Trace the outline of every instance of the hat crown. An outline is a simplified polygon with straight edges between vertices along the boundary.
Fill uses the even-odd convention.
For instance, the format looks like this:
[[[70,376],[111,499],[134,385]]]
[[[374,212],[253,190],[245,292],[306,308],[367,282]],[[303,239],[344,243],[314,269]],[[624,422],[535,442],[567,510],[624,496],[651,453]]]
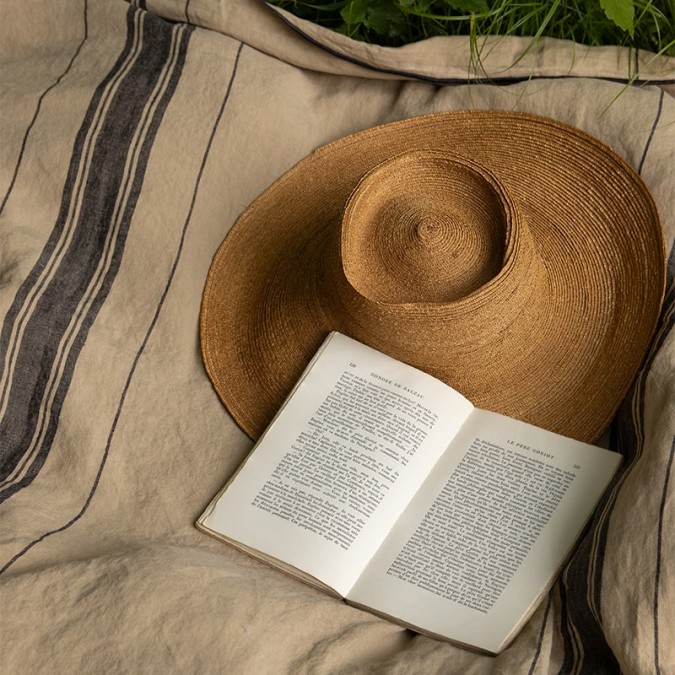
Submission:
[[[442,303],[459,299],[478,289],[502,270],[511,224],[512,214],[493,177],[465,160],[452,154],[429,150],[420,150],[400,154],[380,164],[366,174],[352,193],[345,208],[341,226],[341,252],[344,274],[353,288],[372,301],[388,303]]]
[[[397,155],[370,170],[353,190],[344,209],[341,224],[336,230],[340,255],[334,255],[322,288],[335,328],[388,354],[434,374],[440,353],[452,349],[458,356],[474,350],[477,334],[484,344],[500,342],[504,333],[522,330],[524,316],[538,316],[548,297],[545,268],[523,216],[503,185],[491,172],[467,159],[446,151],[418,150]],[[456,384],[463,384],[461,374],[455,373]]]

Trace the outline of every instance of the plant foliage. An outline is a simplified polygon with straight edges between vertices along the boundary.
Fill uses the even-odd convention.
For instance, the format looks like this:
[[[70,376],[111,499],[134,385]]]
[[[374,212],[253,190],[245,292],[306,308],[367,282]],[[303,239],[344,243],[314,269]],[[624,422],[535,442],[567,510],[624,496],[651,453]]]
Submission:
[[[572,40],[587,45],[623,45],[675,56],[675,0],[363,0],[269,0],[301,17],[313,21],[359,40],[389,46],[398,46],[438,35],[516,35],[536,38],[546,36]]]

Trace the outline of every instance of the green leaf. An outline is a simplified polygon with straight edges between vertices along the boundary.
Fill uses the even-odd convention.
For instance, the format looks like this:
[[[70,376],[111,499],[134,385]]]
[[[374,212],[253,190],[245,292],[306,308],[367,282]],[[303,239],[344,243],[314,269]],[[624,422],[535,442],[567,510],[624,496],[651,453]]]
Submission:
[[[632,38],[634,31],[634,25],[635,13],[634,0],[600,0],[600,4],[607,17],[623,30],[628,32]]]
[[[368,0],[352,0],[347,3],[341,11],[341,16],[342,18],[348,26],[364,23],[369,5]]]
[[[405,17],[401,10],[400,6],[395,5],[389,0],[369,0],[367,15],[363,25],[379,34],[389,38],[400,37],[404,35],[406,31],[406,22]]]

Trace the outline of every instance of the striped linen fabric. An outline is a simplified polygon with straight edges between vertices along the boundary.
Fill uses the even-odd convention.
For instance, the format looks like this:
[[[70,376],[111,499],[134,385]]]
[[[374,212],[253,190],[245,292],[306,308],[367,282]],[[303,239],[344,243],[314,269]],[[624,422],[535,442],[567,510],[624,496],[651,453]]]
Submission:
[[[466,52],[460,39],[434,40],[395,50],[360,45],[272,10],[257,0],[147,0],[58,0],[47,9],[35,0],[8,0],[4,7],[0,59],[0,583],[3,672],[468,673],[675,673],[675,478],[675,60],[611,49],[587,49],[547,40],[509,70],[523,43],[506,38],[493,48],[481,80],[466,83]],[[508,651],[494,658],[424,637],[337,602],[195,531],[193,522],[252,446],[226,413],[210,385],[199,356],[198,321],[201,293],[213,253],[240,212],[278,176],[321,144],[374,125],[428,112],[468,108],[521,110],[553,117],[601,138],[636,168],[650,188],[662,216],[668,260],[668,286],[661,320],[643,366],[608,433],[608,442],[625,456],[622,467],[560,579]],[[636,67],[640,86],[624,86]]]

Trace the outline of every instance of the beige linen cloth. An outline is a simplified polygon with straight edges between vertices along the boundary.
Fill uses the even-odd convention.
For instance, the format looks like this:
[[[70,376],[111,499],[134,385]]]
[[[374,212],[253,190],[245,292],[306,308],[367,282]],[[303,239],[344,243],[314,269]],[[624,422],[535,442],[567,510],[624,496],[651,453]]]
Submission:
[[[4,673],[531,673],[675,673],[675,329],[675,253],[675,60],[613,48],[590,49],[546,39],[519,59],[528,41],[495,38],[484,45],[482,68],[471,68],[466,38],[437,38],[396,50],[367,46],[293,19],[254,0],[156,0],[129,4],[121,0],[4,0],[0,44],[0,670]],[[336,601],[196,531],[193,521],[252,448],[213,393],[198,352],[198,317],[201,292],[213,253],[240,212],[281,173],[323,143],[377,124],[428,112],[469,108],[521,110],[555,117],[603,139],[637,169],[652,191],[662,217],[670,263],[665,307],[652,347],[612,429],[611,441],[625,456],[623,467],[569,566],[510,648],[496,658],[424,637]],[[634,86],[624,87],[629,75],[638,75]]]

